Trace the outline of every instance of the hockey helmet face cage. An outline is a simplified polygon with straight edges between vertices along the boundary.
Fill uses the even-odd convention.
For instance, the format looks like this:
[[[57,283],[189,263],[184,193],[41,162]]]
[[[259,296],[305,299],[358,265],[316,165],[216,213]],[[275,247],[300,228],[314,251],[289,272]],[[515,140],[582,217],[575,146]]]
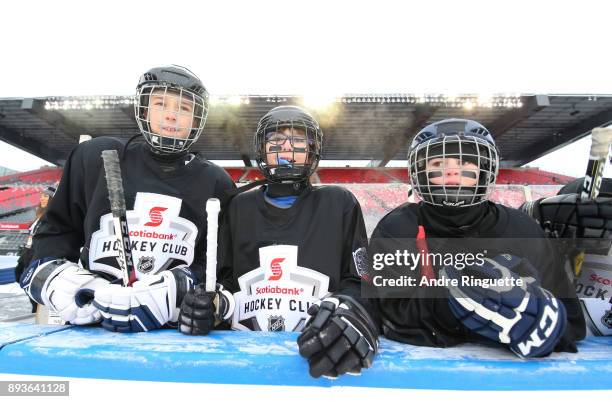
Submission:
[[[316,169],[321,156],[323,135],[318,123],[309,113],[296,106],[281,106],[273,109],[264,116],[259,122],[254,140],[254,146],[256,158],[259,168],[267,180],[273,182],[295,182],[304,180],[311,176]]]
[[[413,190],[425,203],[440,206],[465,207],[480,204],[488,199],[493,189],[498,172],[499,158],[493,137],[485,127],[475,121],[462,119],[448,119],[426,126],[414,137],[408,156],[410,182]]]
[[[197,141],[203,130],[208,113],[208,93],[199,78],[185,67],[173,66],[153,68],[141,76],[137,89],[135,108],[136,121],[145,139],[155,153],[162,154],[176,154],[185,152]]]

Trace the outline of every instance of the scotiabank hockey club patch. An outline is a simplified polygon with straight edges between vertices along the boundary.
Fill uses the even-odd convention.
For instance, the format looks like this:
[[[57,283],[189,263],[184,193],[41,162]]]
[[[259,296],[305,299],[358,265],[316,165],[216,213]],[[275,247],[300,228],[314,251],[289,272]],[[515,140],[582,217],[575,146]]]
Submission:
[[[608,255],[601,255],[585,254],[580,275],[574,279],[576,295],[580,298],[588,331],[595,335],[606,336],[612,335],[612,264]]]
[[[259,267],[245,274],[238,279],[240,291],[234,294],[236,305],[232,323],[232,328],[240,330],[267,331],[300,331],[303,327],[308,316],[307,311],[310,306],[328,293],[329,280],[327,276],[309,268],[297,266],[298,254],[298,247],[290,245],[274,245],[265,247],[259,248],[260,263]]]
[[[133,210],[127,211],[127,218],[133,259],[136,264],[136,277],[146,274],[155,274],[178,265],[191,265],[194,258],[195,241],[198,233],[197,227],[190,221],[179,216],[182,200],[174,197],[152,193],[137,193]],[[104,272],[120,278],[122,276],[117,262],[118,252],[111,213],[100,217],[100,229],[93,234],[90,243],[89,264],[91,271]]]

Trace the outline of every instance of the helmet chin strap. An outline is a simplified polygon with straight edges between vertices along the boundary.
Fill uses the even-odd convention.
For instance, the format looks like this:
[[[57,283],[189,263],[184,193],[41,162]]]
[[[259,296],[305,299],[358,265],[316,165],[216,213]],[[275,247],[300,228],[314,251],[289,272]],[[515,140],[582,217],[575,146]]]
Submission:
[[[267,194],[271,197],[278,197],[294,195],[299,195],[310,185],[308,180],[304,180],[296,182],[278,183],[270,182],[266,183],[267,187]]]
[[[457,186],[431,186],[431,191],[430,192],[434,202],[440,205],[451,207],[462,207],[470,203],[474,196],[476,188],[472,186],[461,187]]]

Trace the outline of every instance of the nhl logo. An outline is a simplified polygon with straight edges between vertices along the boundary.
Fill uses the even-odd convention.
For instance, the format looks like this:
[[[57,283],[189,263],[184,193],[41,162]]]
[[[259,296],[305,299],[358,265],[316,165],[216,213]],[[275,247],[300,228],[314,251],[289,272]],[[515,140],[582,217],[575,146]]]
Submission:
[[[283,317],[279,315],[277,316],[269,316],[268,319],[268,331],[273,332],[281,332],[285,331],[285,321]]]
[[[601,319],[602,324],[608,328],[612,329],[612,308],[611,310],[607,310]]]
[[[365,247],[361,247],[353,252],[353,258],[356,270],[358,274],[362,279],[367,280],[369,279],[369,267],[367,259],[367,252]]]
[[[154,267],[155,259],[154,257],[141,257],[138,262],[137,269],[140,272],[146,274],[152,271]]]

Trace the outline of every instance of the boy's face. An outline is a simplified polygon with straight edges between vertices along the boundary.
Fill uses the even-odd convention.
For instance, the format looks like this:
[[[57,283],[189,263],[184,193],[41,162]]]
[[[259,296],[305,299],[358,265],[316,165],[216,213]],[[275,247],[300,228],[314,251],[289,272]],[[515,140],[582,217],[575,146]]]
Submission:
[[[151,93],[149,101],[149,114],[148,119],[150,123],[152,132],[163,136],[183,139],[187,139],[192,129],[193,121],[194,104],[190,97],[184,95],[181,97],[178,93],[161,90],[156,90]]]
[[[479,168],[475,163],[464,161],[462,165],[459,159],[450,157],[444,158],[432,158],[427,161],[426,170],[430,184],[436,185],[455,186],[476,186],[478,182]]]
[[[306,163],[309,147],[305,131],[299,128],[285,127],[275,133],[269,133],[266,141],[267,165],[282,165],[284,160],[288,164],[302,164]]]

